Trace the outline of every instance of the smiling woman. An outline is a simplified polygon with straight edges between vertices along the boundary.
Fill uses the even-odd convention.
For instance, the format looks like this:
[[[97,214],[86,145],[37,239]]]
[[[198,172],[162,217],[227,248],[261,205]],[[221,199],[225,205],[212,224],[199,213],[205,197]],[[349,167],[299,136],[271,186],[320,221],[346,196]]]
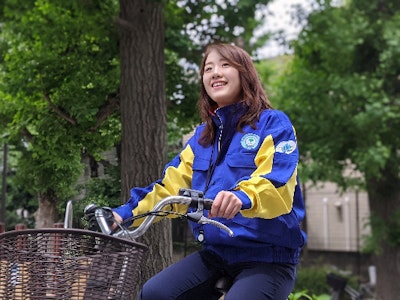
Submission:
[[[165,167],[160,179],[146,187],[131,188],[131,196],[127,203],[114,209],[115,218],[120,222],[132,223],[131,218],[148,211],[166,195],[177,195],[182,187],[202,192],[205,199],[213,199],[211,208],[204,211],[204,216],[218,221],[232,229],[234,237],[228,236],[215,227],[190,221],[193,236],[202,244],[201,249],[163,270],[145,283],[139,296],[140,300],[159,299],[193,300],[198,299],[218,299],[221,295],[214,287],[220,277],[229,277],[233,283],[224,300],[261,299],[286,300],[295,285],[296,269],[306,237],[299,226],[305,214],[303,198],[297,175],[299,154],[294,129],[288,117],[282,112],[272,108],[249,54],[240,47],[230,44],[211,44],[206,49],[200,66],[201,86],[198,105],[203,123],[199,125],[180,153]],[[133,227],[140,223],[135,221]]]

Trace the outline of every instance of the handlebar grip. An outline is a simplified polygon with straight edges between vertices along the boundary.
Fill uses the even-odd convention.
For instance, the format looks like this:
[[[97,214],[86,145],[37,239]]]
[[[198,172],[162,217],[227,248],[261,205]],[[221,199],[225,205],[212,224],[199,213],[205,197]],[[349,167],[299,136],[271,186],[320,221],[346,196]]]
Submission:
[[[100,208],[95,211],[95,217],[97,221],[99,227],[102,232],[108,235],[111,233],[111,226],[114,222],[113,219],[113,215],[111,209],[107,207],[102,207],[104,208]]]
[[[202,199],[199,201],[203,202],[203,205],[204,209],[209,210],[210,210],[213,202],[213,200],[209,199]],[[189,207],[194,208],[198,208],[198,204],[199,200],[195,199],[192,199],[191,203],[190,203]]]
[[[214,200],[208,199],[204,199],[204,208],[208,210],[211,210],[212,205],[213,201]]]
[[[107,207],[99,207],[95,204],[91,203],[86,206],[84,210],[84,214],[85,218],[88,222],[88,229],[93,231],[97,231],[100,229],[102,233],[110,234],[111,231],[110,226],[115,222],[111,208]]]

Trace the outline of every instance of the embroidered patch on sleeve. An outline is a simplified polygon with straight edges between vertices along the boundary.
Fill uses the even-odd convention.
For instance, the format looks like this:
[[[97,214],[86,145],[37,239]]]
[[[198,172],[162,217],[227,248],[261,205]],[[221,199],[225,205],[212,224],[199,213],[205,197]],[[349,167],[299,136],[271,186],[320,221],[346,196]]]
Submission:
[[[276,147],[276,152],[287,154],[289,154],[293,152],[296,148],[297,146],[295,141],[291,140],[287,141],[283,141],[279,143]]]

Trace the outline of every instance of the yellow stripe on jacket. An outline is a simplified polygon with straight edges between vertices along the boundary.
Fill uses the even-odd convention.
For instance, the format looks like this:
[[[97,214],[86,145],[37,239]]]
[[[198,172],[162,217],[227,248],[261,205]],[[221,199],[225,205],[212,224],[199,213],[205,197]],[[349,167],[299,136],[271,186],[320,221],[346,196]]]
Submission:
[[[294,190],[297,183],[296,174],[297,176],[297,168],[293,173],[289,181],[283,186],[276,188],[274,187],[272,182],[262,176],[271,173],[272,169],[275,151],[274,142],[271,135],[265,138],[254,160],[257,168],[251,175],[251,179],[247,180],[241,181],[235,190],[240,190],[247,194],[252,203],[252,207],[249,209],[240,211],[244,217],[259,217],[269,219],[288,213],[292,210]]]

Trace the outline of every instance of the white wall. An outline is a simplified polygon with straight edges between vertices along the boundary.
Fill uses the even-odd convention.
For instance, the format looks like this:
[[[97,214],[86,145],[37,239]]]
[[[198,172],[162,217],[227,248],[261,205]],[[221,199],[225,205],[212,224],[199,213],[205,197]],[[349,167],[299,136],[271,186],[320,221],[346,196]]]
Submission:
[[[315,250],[342,251],[348,251],[353,252],[358,251],[363,244],[363,236],[370,234],[370,229],[367,224],[370,213],[367,194],[363,192],[358,192],[352,191],[341,194],[337,193],[336,185],[332,183],[325,183],[317,188],[306,187],[305,193],[306,201],[306,216],[308,240],[308,248]]]

